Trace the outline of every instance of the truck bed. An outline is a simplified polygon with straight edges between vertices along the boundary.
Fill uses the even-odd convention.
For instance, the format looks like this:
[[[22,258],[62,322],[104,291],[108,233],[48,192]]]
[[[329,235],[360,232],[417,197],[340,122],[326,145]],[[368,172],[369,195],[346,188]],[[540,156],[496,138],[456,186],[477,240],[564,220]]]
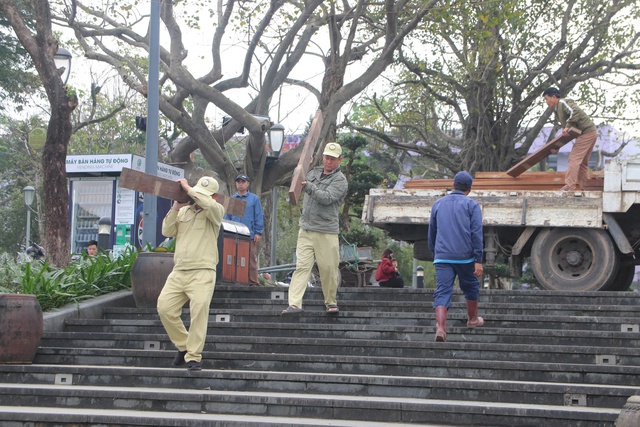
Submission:
[[[640,159],[624,160],[614,159],[605,166],[605,171],[592,173],[591,179],[601,183],[598,190],[567,192],[559,191],[559,185],[563,179],[563,173],[553,172],[528,172],[515,179],[501,172],[485,172],[477,174],[470,196],[479,203],[482,209],[484,226],[491,225],[507,227],[546,227],[605,228],[604,213],[625,214],[633,205],[640,206]],[[433,203],[452,189],[452,180],[413,180],[406,184],[406,189],[397,190],[383,189],[371,189],[365,199],[362,216],[362,222],[388,231],[392,238],[412,242],[424,238]]]
[[[531,226],[599,228],[603,227],[602,191],[573,192],[551,191],[479,190],[471,192],[469,196],[478,202],[482,209],[484,225],[524,227]],[[399,190],[371,189],[365,200],[362,218],[364,223],[389,231],[395,239],[410,241],[424,239],[423,233],[403,232],[406,226],[413,227],[417,226],[424,231],[428,225],[431,209],[435,201],[447,194],[445,190]]]

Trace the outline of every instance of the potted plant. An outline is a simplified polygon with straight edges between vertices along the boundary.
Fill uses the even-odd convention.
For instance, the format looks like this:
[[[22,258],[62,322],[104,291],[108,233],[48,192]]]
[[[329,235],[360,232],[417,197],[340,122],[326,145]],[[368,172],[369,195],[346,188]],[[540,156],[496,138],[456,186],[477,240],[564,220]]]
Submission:
[[[43,316],[41,307],[35,295],[27,294],[18,294],[0,293],[0,364],[23,364],[32,363],[38,349],[43,330]]]
[[[158,297],[174,265],[173,257],[175,249],[175,239],[167,239],[155,248],[151,248],[149,244],[144,251],[139,252],[137,257],[132,266],[131,273],[131,286],[132,292],[136,306],[140,308],[156,308]]]

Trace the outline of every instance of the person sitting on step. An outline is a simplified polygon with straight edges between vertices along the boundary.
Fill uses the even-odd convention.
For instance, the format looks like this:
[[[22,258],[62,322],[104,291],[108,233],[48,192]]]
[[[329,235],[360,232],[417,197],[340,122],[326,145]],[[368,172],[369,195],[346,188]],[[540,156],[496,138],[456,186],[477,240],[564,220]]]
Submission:
[[[397,261],[393,257],[393,251],[388,248],[383,251],[381,257],[381,261],[375,273],[375,279],[379,282],[379,286],[383,287],[400,288],[404,287],[404,282],[397,268]]]

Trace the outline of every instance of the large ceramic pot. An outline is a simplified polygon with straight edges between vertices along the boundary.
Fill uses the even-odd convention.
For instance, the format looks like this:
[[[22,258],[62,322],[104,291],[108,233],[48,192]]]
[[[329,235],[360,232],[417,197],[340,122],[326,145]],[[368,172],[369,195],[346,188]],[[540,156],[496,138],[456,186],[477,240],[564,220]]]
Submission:
[[[166,281],[174,266],[173,257],[174,253],[164,252],[140,252],[137,257],[132,266],[131,273],[131,282],[132,292],[136,306],[140,308],[147,307],[156,308],[158,297]]]
[[[640,395],[636,395],[629,397],[620,414],[615,424],[616,427],[635,427],[640,426]]]
[[[32,363],[38,349],[43,331],[43,316],[41,307],[35,295],[15,294],[0,294],[0,364],[25,364]]]

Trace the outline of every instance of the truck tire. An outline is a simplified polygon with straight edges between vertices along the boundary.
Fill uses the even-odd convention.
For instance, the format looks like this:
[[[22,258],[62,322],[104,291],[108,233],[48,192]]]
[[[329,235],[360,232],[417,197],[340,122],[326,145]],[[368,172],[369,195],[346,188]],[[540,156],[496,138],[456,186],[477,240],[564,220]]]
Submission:
[[[418,260],[423,261],[433,261],[433,255],[430,250],[428,246],[428,240],[418,240],[413,243],[413,257]]]
[[[616,276],[612,282],[606,290],[617,291],[627,291],[630,287],[635,277],[635,265],[631,264],[632,265],[620,265]]]
[[[583,229],[557,228],[543,230],[536,237],[532,247],[531,256],[531,268],[538,281],[545,289],[563,291],[587,291],[604,290],[612,283],[618,272],[618,257],[612,240],[604,230],[596,229]]]

